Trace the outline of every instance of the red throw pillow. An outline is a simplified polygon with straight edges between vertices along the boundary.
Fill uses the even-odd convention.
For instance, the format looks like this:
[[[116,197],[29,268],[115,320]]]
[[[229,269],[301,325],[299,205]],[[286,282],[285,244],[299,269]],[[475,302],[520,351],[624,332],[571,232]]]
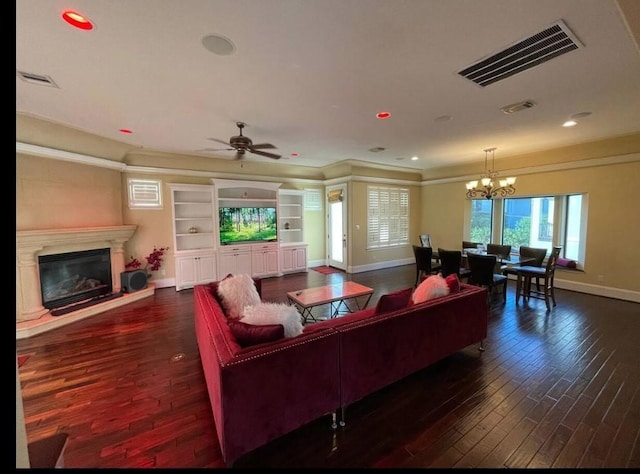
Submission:
[[[412,295],[412,288],[408,288],[389,293],[381,296],[376,306],[374,313],[375,315],[407,307]]]
[[[234,336],[241,347],[247,347],[253,345],[268,342],[272,342],[284,338],[284,327],[282,324],[264,325],[257,325],[249,324],[236,320],[229,320],[228,323]]]
[[[458,274],[453,273],[444,278],[449,288],[450,292],[450,294],[459,292],[460,290],[460,281],[457,275]]]

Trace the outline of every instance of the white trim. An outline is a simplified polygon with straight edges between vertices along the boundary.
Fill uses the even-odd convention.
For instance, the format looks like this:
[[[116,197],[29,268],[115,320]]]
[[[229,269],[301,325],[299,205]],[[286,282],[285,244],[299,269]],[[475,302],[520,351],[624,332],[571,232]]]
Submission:
[[[114,169],[121,171],[125,171],[127,165],[123,163],[96,157],[75,153],[34,145],[16,142],[16,152],[39,157],[55,159],[63,161],[67,161],[100,167]]]
[[[414,258],[404,258],[406,259],[401,259],[390,261],[381,262],[356,266],[349,266],[347,270],[348,273],[358,273],[389,268],[406,265],[415,264]]]

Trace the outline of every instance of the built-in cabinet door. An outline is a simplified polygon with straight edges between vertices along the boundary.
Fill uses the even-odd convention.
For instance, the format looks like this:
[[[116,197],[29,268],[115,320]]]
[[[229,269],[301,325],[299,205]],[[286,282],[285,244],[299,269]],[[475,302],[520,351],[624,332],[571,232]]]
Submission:
[[[191,288],[195,285],[211,282],[217,280],[216,261],[215,254],[204,254],[202,255],[180,256],[175,258],[176,266],[176,290]]]
[[[281,259],[281,269],[282,273],[287,273],[305,271],[307,270],[307,246],[296,246],[294,247],[281,247],[280,251]]]
[[[252,275],[252,259],[250,249],[225,249],[225,252],[220,252],[219,259],[220,264],[219,267],[219,272],[222,278],[229,274],[235,275],[242,274]]]

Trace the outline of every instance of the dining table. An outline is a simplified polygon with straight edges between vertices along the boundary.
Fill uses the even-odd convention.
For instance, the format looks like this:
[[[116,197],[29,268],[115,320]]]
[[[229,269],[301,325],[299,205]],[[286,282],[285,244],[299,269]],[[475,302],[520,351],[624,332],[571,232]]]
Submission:
[[[479,249],[467,249],[469,248],[461,250],[461,256],[462,258],[461,265],[468,269],[467,256],[470,253],[480,255],[496,255],[496,264],[500,266],[504,265],[511,266],[521,266],[536,260],[534,257],[526,257],[512,254],[507,258],[494,254],[489,253],[485,250]],[[437,251],[435,248],[432,253],[432,259],[439,262],[439,256]]]

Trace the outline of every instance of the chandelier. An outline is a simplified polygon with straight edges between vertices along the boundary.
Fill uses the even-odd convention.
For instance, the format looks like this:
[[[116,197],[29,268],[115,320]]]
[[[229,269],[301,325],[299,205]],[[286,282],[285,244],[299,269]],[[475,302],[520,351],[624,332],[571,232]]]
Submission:
[[[515,190],[514,184],[516,180],[515,176],[498,180],[499,186],[494,187],[494,180],[498,175],[494,165],[496,147],[490,148],[484,150],[485,154],[485,171],[480,180],[480,186],[478,186],[479,181],[476,180],[466,183],[467,192],[466,193],[467,198],[483,197],[490,199],[499,195],[503,197],[514,194]],[[492,169],[488,169],[488,154],[492,153]]]

